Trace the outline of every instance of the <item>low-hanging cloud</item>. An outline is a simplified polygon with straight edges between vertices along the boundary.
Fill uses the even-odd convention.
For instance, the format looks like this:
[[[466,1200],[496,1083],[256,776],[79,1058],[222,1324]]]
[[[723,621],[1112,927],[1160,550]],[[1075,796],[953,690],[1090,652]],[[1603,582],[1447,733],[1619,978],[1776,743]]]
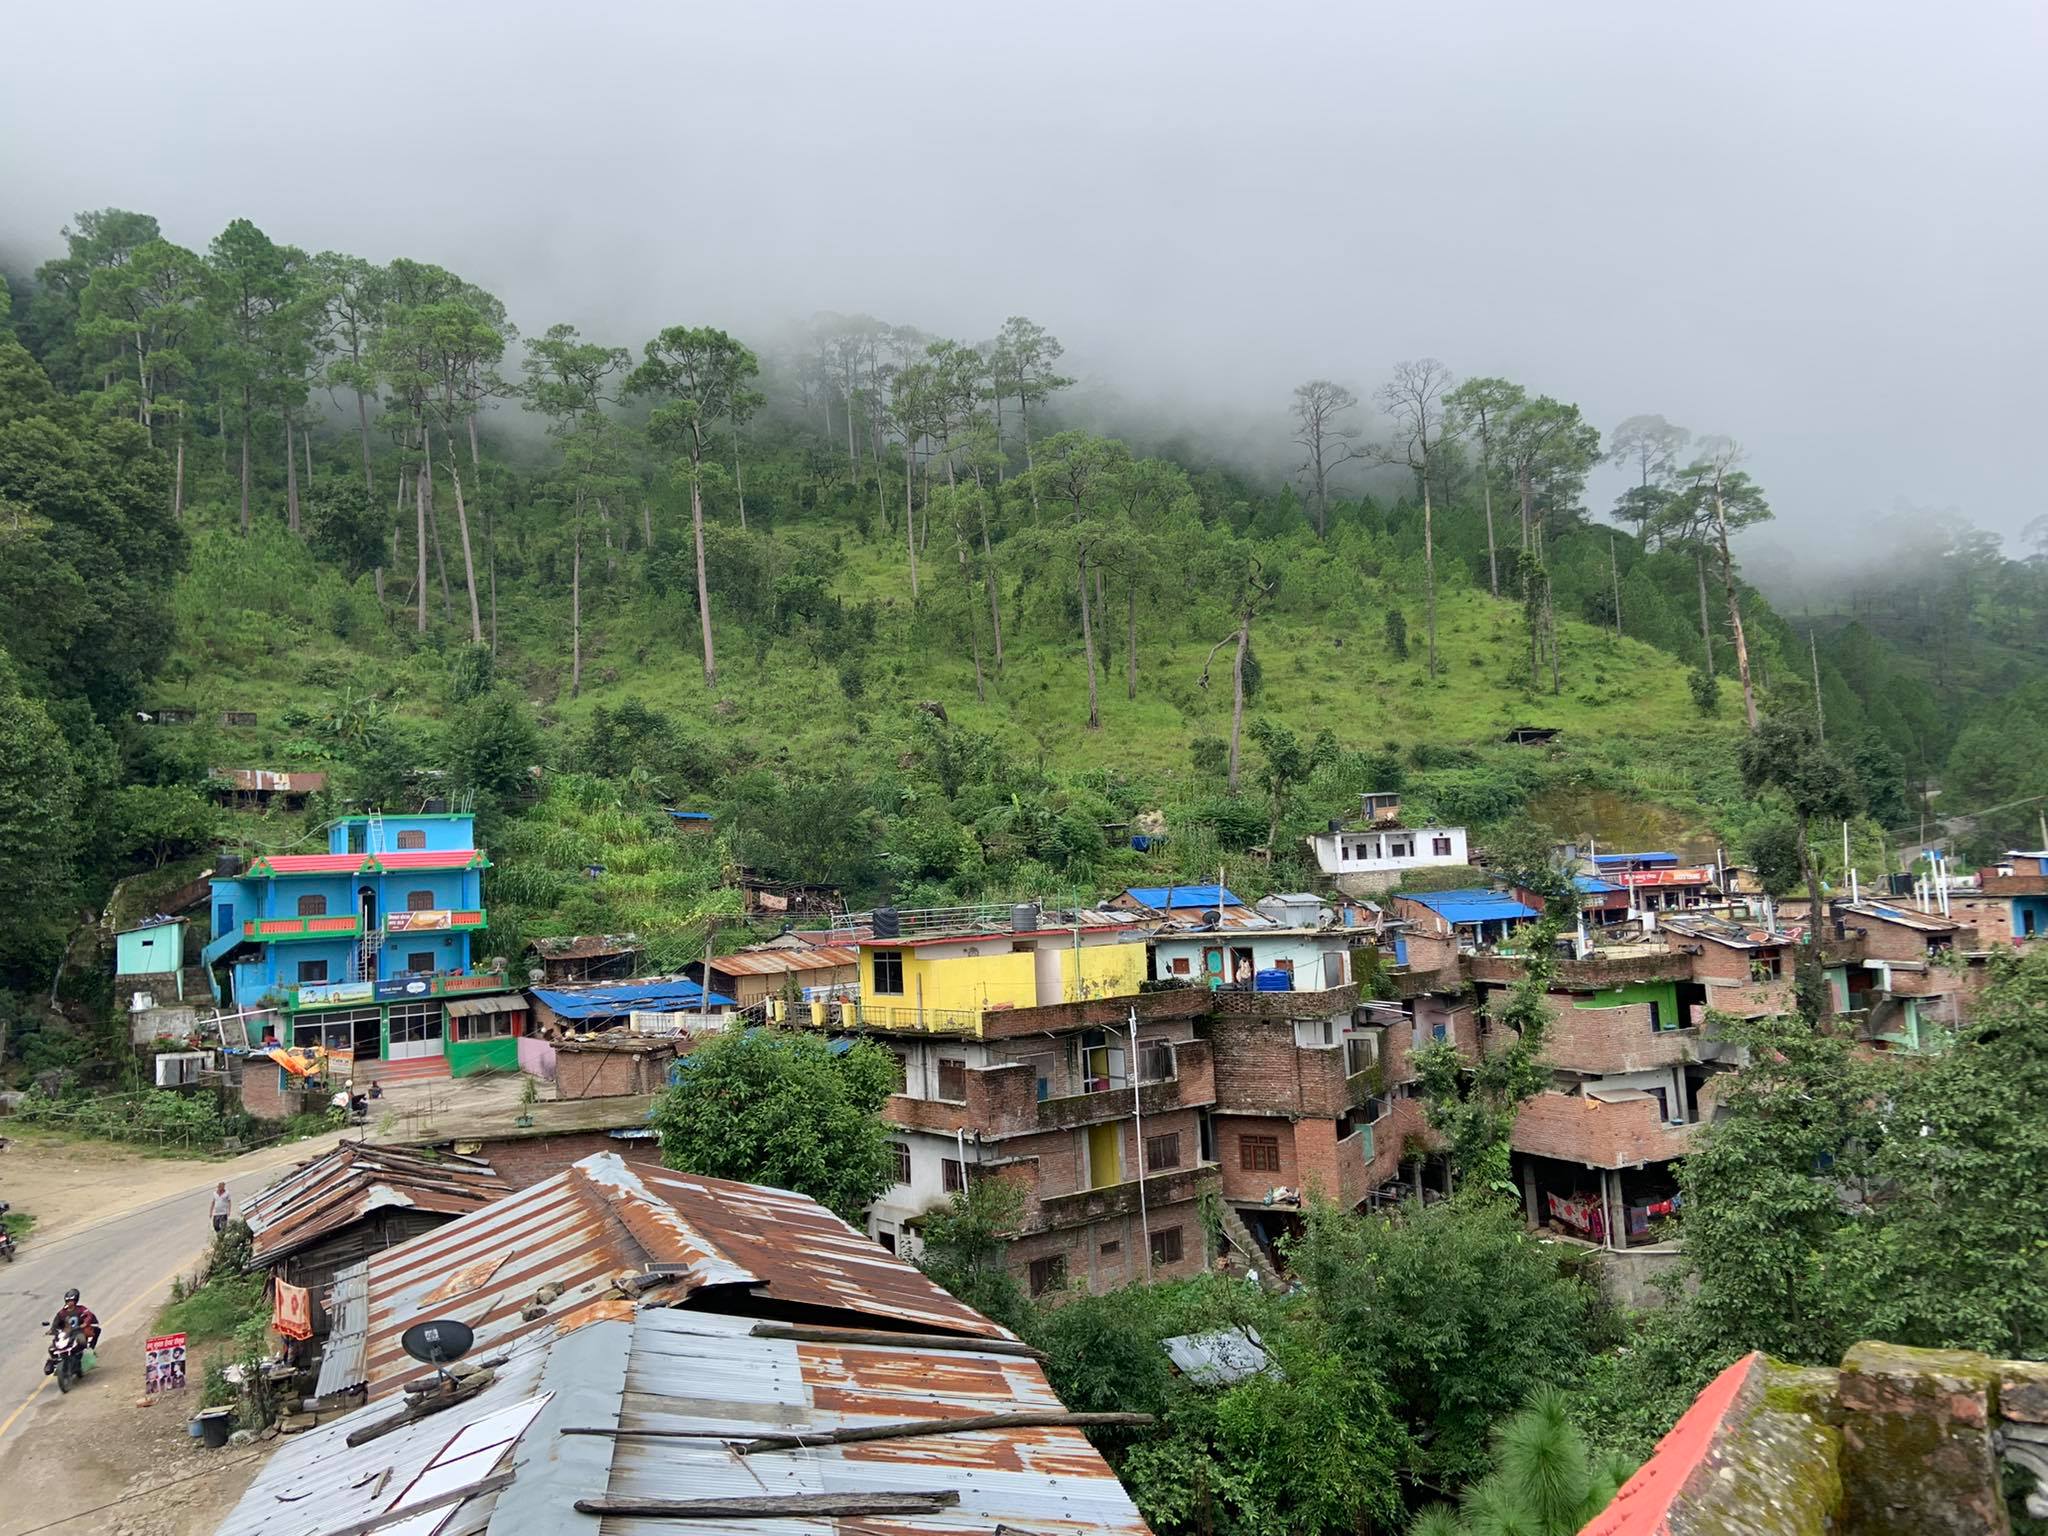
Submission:
[[[374,1],[341,10],[219,4],[175,25],[143,5],[29,8],[9,17],[9,88],[0,95],[0,254],[35,261],[74,210],[111,204],[155,211],[171,237],[196,246],[238,215],[297,245],[440,261],[500,293],[525,331],[563,320],[623,345],[682,320],[766,335],[815,310],[863,311],[974,340],[1027,313],[1064,338],[1075,370],[1130,409],[1285,452],[1284,401],[1301,379],[1327,375],[1369,394],[1396,359],[1427,356],[1579,402],[1603,429],[1638,411],[1744,440],[1791,544],[1824,543],[1896,499],[1945,506],[2009,535],[2040,511],[2033,443],[2045,413],[2048,99],[2038,88],[2048,13],[2027,3],[1687,6],[1244,7],[1162,0],[1116,6],[539,5],[404,7]]]

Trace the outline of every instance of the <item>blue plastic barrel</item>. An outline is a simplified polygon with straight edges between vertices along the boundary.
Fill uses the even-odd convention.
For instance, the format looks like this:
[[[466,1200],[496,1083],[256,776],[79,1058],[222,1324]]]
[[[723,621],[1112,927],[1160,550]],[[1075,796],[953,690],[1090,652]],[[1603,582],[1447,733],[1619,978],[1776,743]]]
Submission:
[[[1292,990],[1292,973],[1287,970],[1279,968],[1257,970],[1254,976],[1254,990],[1261,992],[1283,992]]]

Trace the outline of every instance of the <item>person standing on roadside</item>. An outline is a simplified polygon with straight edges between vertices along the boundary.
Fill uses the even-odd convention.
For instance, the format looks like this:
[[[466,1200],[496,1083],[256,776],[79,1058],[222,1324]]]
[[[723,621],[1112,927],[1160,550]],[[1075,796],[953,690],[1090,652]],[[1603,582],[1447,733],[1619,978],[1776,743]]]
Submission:
[[[212,1199],[211,1206],[212,1229],[217,1235],[224,1230],[232,1214],[232,1199],[228,1192],[225,1182],[218,1182]]]

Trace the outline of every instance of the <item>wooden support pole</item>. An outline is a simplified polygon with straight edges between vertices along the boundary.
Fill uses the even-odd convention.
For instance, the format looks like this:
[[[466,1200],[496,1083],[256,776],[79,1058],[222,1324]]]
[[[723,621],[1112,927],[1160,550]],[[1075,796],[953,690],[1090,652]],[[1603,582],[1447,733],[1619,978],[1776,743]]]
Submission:
[[[931,1351],[971,1352],[1012,1356],[1042,1361],[1047,1357],[1042,1352],[1018,1341],[967,1336],[759,1323],[751,1329],[751,1336],[800,1342],[898,1347]]]
[[[864,1516],[936,1514],[959,1503],[960,1495],[955,1490],[848,1494],[806,1494],[672,1500],[625,1497],[578,1499],[573,1506],[578,1513],[661,1519],[744,1519],[839,1518]]]

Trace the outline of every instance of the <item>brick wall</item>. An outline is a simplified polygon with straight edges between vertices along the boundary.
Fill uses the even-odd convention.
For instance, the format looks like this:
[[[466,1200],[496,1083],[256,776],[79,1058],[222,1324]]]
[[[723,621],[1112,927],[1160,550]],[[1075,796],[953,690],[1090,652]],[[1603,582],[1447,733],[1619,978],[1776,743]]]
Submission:
[[[252,1058],[244,1067],[241,1085],[241,1101],[245,1112],[260,1119],[271,1120],[286,1120],[301,1112],[305,1105],[306,1094],[298,1087],[286,1088],[280,1086],[283,1070],[267,1059]]]
[[[1576,999],[1552,993],[1545,998],[1552,1018],[1544,1058],[1552,1066],[1585,1072],[1606,1073],[1648,1070],[1683,1063],[1695,1057],[1693,1032],[1683,1029],[1652,1030],[1648,1003],[1634,1003],[1597,1009],[1575,1007]]]
[[[1295,1046],[1293,1025],[1287,1020],[1220,1017],[1214,1021],[1211,1037],[1213,1049],[1213,1099],[1218,1108],[1284,1114],[1334,1117],[1343,1113],[1350,1103],[1342,1046],[1307,1048]]]
[[[1525,1103],[1517,1116],[1511,1142],[1514,1151],[1602,1168],[1619,1168],[1680,1157],[1690,1150],[1697,1127],[1667,1128],[1661,1121],[1656,1100],[1649,1098],[1610,1103],[1586,1097],[1545,1091]],[[1710,1096],[1703,1092],[1701,1113],[1708,1116]]]
[[[666,1086],[666,1072],[675,1055],[673,1046],[649,1050],[642,1045],[613,1047],[600,1043],[586,1044],[564,1040],[556,1043],[557,1064],[556,1079],[558,1098],[592,1098],[655,1093]]]
[[[1691,971],[1694,979],[1748,981],[1750,957],[1749,952],[1692,936],[1666,931],[1666,943],[1674,950],[1696,949],[1698,953],[1691,956]]]
[[[652,1138],[615,1139],[602,1130],[554,1135],[483,1140],[477,1154],[515,1189],[522,1189],[556,1175],[580,1159],[602,1152],[617,1154],[630,1164],[660,1165],[659,1142]]]
[[[1867,958],[1899,962],[1925,961],[1928,957],[1927,935],[1919,930],[1855,913],[1846,913],[1844,919],[1851,930],[1864,929],[1864,952]]]
[[[2014,943],[2011,903],[2003,898],[1951,896],[1951,910],[1953,918],[1976,929],[1980,946]]]
[[[1020,1282],[1028,1285],[1033,1261],[1058,1254],[1066,1258],[1066,1294],[1102,1293],[1146,1279],[1147,1232],[1155,1239],[1178,1229],[1180,1257],[1152,1264],[1153,1280],[1185,1279],[1199,1274],[1208,1266],[1207,1232],[1197,1201],[1183,1200],[1150,1209],[1143,1224],[1136,1213],[1127,1213],[1074,1228],[1025,1236],[1011,1243],[1007,1257],[1009,1267]],[[1060,1293],[1050,1291],[1042,1299],[1056,1303]]]
[[[1175,988],[1155,992],[1027,1008],[992,1010],[982,1014],[982,1037],[991,1040],[1068,1031],[1084,1027],[1127,1028],[1131,1010],[1135,1008],[1141,1021],[1196,1018],[1209,1011],[1210,992],[1202,988]]]
[[[1260,1201],[1275,1187],[1301,1188],[1302,1179],[1296,1152],[1296,1122],[1277,1116],[1229,1115],[1219,1112],[1211,1119],[1221,1176],[1221,1194],[1229,1200]],[[1275,1171],[1245,1169],[1242,1139],[1247,1136],[1274,1138],[1278,1144],[1279,1168]]]

